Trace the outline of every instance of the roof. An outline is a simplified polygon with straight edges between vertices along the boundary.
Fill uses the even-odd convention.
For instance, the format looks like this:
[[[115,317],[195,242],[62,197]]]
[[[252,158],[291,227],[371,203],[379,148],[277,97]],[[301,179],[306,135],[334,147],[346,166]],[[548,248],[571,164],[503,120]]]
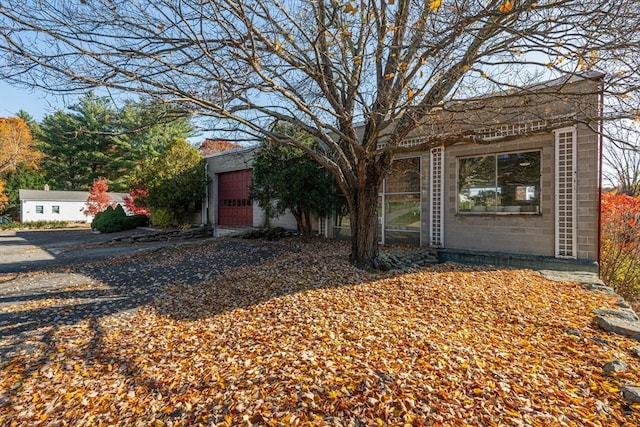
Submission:
[[[86,202],[89,195],[89,191],[58,191],[54,190],[50,191],[41,190],[19,189],[19,199],[29,201],[47,201],[70,202]],[[125,193],[118,193],[108,192],[108,194],[112,200],[119,202],[123,202],[124,197],[129,195]]]
[[[241,148],[242,146],[239,144],[224,140],[219,140],[207,139],[200,145],[199,150],[203,157],[230,150]]]
[[[207,159],[217,157],[225,156],[229,155],[242,153],[246,152],[250,152],[253,150],[255,150],[261,146],[257,143],[256,145],[246,146],[241,146],[238,148],[228,150],[216,153],[203,156],[203,158]]]

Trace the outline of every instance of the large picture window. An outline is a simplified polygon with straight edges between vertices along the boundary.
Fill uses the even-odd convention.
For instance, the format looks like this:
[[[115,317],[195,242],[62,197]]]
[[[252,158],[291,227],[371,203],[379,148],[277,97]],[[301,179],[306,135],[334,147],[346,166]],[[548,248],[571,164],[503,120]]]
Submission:
[[[532,214],[539,213],[540,197],[540,150],[530,152],[506,153],[479,157],[461,158],[458,162],[458,212],[466,214]]]

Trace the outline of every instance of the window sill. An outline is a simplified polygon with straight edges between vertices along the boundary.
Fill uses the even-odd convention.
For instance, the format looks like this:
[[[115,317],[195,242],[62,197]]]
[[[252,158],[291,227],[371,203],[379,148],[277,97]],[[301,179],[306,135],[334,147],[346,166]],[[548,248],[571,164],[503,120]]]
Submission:
[[[457,212],[455,216],[461,216],[463,217],[468,216],[472,217],[479,216],[538,216],[542,216],[541,212]]]

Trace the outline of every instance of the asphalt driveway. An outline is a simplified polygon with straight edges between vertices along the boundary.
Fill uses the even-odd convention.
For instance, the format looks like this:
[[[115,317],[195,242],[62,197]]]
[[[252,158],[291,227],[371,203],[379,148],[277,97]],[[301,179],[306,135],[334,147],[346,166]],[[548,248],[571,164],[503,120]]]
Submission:
[[[284,247],[275,243],[248,241],[244,239],[221,239],[207,238],[142,242],[126,238],[148,234],[158,234],[156,230],[139,230],[101,235],[87,230],[5,231],[0,233],[0,363],[22,352],[30,353],[46,343],[51,332],[62,326],[113,315],[128,315],[141,306],[151,301],[165,286],[178,283],[187,284],[205,283],[225,270],[251,264],[274,257]]]
[[[137,229],[105,234],[95,233],[87,228],[73,228],[74,229],[38,230],[8,230],[0,231],[0,273],[17,273],[35,271],[45,268],[66,266],[93,262],[117,256],[128,255],[142,251],[155,249],[168,245],[167,243],[145,242],[110,243],[121,237],[134,236],[156,233],[154,229]]]

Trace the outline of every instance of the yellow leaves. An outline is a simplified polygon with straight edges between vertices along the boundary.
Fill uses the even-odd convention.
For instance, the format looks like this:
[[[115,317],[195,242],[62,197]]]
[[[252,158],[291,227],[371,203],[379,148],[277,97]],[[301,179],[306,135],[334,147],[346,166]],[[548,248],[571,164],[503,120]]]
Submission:
[[[409,90],[408,93],[408,99],[412,99],[415,95],[416,92],[413,90]]]
[[[280,53],[282,51],[282,47],[280,42],[279,40],[275,40],[274,45],[274,49],[276,53]]]
[[[443,4],[443,0],[429,0],[429,7],[433,12],[437,12]]]
[[[513,3],[509,0],[507,0],[505,3],[499,6],[499,11],[503,13],[505,13],[510,12],[513,8]]]
[[[14,170],[21,164],[25,164],[31,168],[35,168],[42,157],[42,153],[33,148],[31,131],[25,121],[17,117],[0,118],[0,175]]]
[[[175,283],[155,293],[156,300],[123,317],[121,313],[55,329],[42,351],[15,356],[0,368],[0,388],[5,391],[0,423],[10,425],[5,419],[16,420],[16,425],[255,425],[329,425],[359,420],[362,425],[483,425],[516,424],[539,425],[587,424],[615,424],[620,418],[628,425],[640,425],[640,408],[622,408],[619,388],[626,383],[640,383],[640,373],[630,369],[623,377],[602,375],[601,365],[615,356],[632,363],[625,349],[636,345],[625,337],[613,338],[617,346],[604,346],[586,338],[604,334],[592,327],[589,311],[610,301],[577,285],[548,282],[534,271],[502,270],[447,264],[405,274],[362,272],[346,262],[350,247],[345,242],[295,242],[295,252],[269,246],[269,251],[281,251],[276,259],[232,270],[196,284]],[[583,331],[584,339],[577,340],[563,332],[565,323]],[[211,244],[192,256],[224,251]]]
[[[353,6],[351,3],[347,3],[343,11],[344,13],[348,13],[355,14],[358,12],[358,8]]]
[[[394,78],[395,74],[396,73],[388,73],[384,75],[384,77],[386,80],[390,80]]]

